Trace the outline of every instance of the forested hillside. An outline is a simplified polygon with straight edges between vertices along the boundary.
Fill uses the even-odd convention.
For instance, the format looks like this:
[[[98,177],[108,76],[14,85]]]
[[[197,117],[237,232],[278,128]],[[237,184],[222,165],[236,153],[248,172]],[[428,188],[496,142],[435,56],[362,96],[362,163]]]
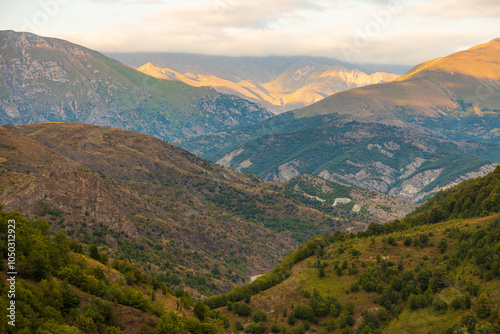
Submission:
[[[0,205],[0,235],[4,238],[15,221],[15,266],[7,268],[7,243],[0,244],[2,278],[0,282],[0,314],[3,319],[0,323],[0,333],[61,334],[84,334],[181,333],[181,327],[192,333],[223,333],[225,328],[229,326],[229,320],[218,311],[206,312],[202,322],[192,314],[195,302],[187,292],[181,289],[174,291],[156,276],[149,275],[126,261],[111,259],[104,253],[100,253],[95,244],[85,245],[69,237],[62,231],[55,234],[50,232],[50,225],[42,220],[30,220],[15,212],[6,213],[2,211]],[[4,273],[16,270],[14,289]],[[15,305],[13,314],[11,305]]]
[[[318,237],[302,245],[269,273],[253,282],[224,295],[209,298],[204,303],[211,308],[223,311],[234,324],[233,330],[243,329],[247,332],[260,333],[274,332],[293,333],[317,332],[324,333],[479,333],[498,333],[500,329],[499,307],[500,303],[500,223],[497,197],[500,184],[500,166],[495,171],[484,177],[469,181],[432,197],[426,204],[405,218],[381,225],[373,224],[366,231],[353,234],[338,232]]]

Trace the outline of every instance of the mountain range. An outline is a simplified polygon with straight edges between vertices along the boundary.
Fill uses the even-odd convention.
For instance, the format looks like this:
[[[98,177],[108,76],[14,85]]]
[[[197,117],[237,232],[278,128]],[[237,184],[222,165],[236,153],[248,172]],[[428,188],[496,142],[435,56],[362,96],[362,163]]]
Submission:
[[[21,33],[10,31],[0,31],[0,123],[22,124],[51,121],[80,122],[118,127],[138,131],[169,140],[220,130],[239,125],[251,124],[272,116],[265,108],[233,95],[219,93],[209,87],[196,88],[176,81],[159,80],[132,69],[100,53],[60,39],[42,37],[29,33]]]
[[[309,106],[272,117],[272,113],[257,104],[233,95],[218,92],[209,87],[193,87],[174,80],[158,79],[135,70],[97,52],[62,40],[41,37],[33,34],[2,31],[0,41],[3,46],[0,52],[0,122],[18,124],[48,121],[72,121],[113,126],[149,134],[175,143],[198,155],[240,172],[251,172],[268,181],[286,181],[301,174],[314,174],[323,178],[419,202],[440,189],[449,187],[467,178],[485,175],[500,161],[498,99],[499,39],[488,43],[416,66],[395,81],[351,89],[333,94]],[[170,61],[169,68],[180,74],[214,75],[229,82],[273,83],[285,90],[296,90],[319,78],[330,78],[322,83],[333,82],[327,71],[358,71],[328,58],[296,57],[241,58],[169,54],[153,54],[156,60]],[[144,54],[122,56],[138,61],[143,59]]]
[[[351,88],[395,80],[400,75],[378,71],[368,74],[359,69],[358,65],[343,63],[335,59],[315,57],[231,57],[167,53],[152,54],[146,53],[112,53],[111,56],[142,72],[158,78],[170,80],[178,80],[195,87],[210,86],[223,93],[233,94],[258,103],[277,114],[309,105],[335,93]]]
[[[329,97],[310,107],[297,111],[295,116],[300,117],[335,113],[352,115],[392,124],[410,123],[424,127],[450,139],[460,141],[469,140],[499,142],[500,138],[500,39],[495,39],[487,43],[440,58],[434,59],[418,65],[393,82],[346,91]]]
[[[353,89],[334,94],[310,106],[283,114],[255,125],[228,130],[175,142],[182,147],[233,169],[254,173],[267,180],[284,181],[300,174],[307,173],[420,202],[437,190],[451,186],[468,177],[484,175],[492,170],[500,160],[498,103],[500,99],[498,69],[500,62],[500,40],[496,39],[488,43],[416,66],[396,81]]]

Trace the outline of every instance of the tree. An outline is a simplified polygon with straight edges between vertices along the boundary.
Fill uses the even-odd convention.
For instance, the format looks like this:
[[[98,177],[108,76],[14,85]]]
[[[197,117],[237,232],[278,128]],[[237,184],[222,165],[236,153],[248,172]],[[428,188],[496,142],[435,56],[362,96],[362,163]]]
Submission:
[[[242,328],[244,328],[242,323],[240,322],[242,321],[237,321],[235,324],[235,325],[236,330],[240,331],[244,329]]]
[[[419,235],[419,239],[420,243],[424,246],[428,244],[429,238],[427,234],[421,234]]]
[[[386,309],[390,309],[392,305],[397,303],[397,296],[393,289],[391,287],[387,287],[379,298],[379,304],[386,308]]]
[[[265,322],[267,318],[267,314],[264,312],[259,310],[255,310],[253,313],[252,318],[253,321],[257,323],[261,322]]]
[[[444,238],[440,240],[438,244],[438,248],[440,249],[441,254],[444,254],[448,246],[447,242],[448,241]]]
[[[61,286],[60,285],[63,308],[63,312],[69,312],[70,309],[78,306],[81,300],[81,297],[76,294],[66,281],[62,281]]]
[[[431,278],[433,274],[431,270],[427,269],[423,269],[419,271],[416,278],[419,283],[422,290],[422,291],[426,291],[428,287],[430,278]]]
[[[393,246],[397,246],[397,242],[395,240],[393,236],[389,236],[388,239],[388,244]]]
[[[95,244],[91,244],[90,246],[89,244],[89,256],[93,259],[98,260],[96,261],[101,261],[101,256],[98,250],[96,245]]]
[[[412,242],[412,238],[410,237],[406,237],[404,241],[404,245],[408,247],[409,246],[410,246]]]
[[[163,316],[157,324],[155,334],[177,334],[181,332],[181,323],[179,318],[174,312],[170,311]]]
[[[359,257],[359,256],[361,253],[358,249],[352,248],[351,248],[350,252],[352,257],[355,258]]]
[[[56,279],[51,279],[47,281],[45,279],[40,282],[38,289],[39,298],[42,303],[47,306],[51,306],[58,310],[62,309],[63,304],[62,299],[60,287]]]
[[[246,303],[241,303],[237,309],[236,313],[237,313],[238,316],[249,316],[252,312],[251,307]],[[234,308],[234,305],[233,306]]]
[[[478,322],[478,320],[475,313],[473,312],[471,312],[466,315],[462,317],[461,321],[461,325],[462,325],[467,328],[467,330],[471,333],[472,333],[475,327]]]
[[[423,301],[423,296],[419,295],[411,294],[408,299],[408,305],[411,310],[415,310],[426,306],[424,304]]]
[[[320,263],[319,268],[319,277],[321,278],[325,277],[325,271],[324,264],[322,263]]]
[[[28,259],[29,268],[26,272],[32,271],[32,276],[35,280],[39,281],[46,278],[47,274],[51,271],[51,267],[49,259],[48,252],[46,244],[41,241],[37,241],[33,247],[33,250]]]
[[[477,299],[473,309],[479,318],[485,318],[489,316],[491,312],[492,304],[490,298],[484,293],[482,293]]]
[[[196,303],[194,307],[194,312],[196,316],[200,321],[204,321],[204,320],[209,309],[203,302],[200,301]]]
[[[437,314],[441,314],[443,313],[447,310],[448,306],[446,302],[439,298],[434,298],[434,299],[432,302],[432,306],[433,312]]]

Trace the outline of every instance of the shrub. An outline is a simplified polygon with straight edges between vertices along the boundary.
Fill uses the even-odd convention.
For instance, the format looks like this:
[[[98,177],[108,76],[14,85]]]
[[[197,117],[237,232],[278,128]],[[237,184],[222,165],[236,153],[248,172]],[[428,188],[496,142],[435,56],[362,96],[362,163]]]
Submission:
[[[440,249],[441,254],[445,253],[446,250],[448,246],[447,241],[447,240],[443,238],[443,239],[440,240],[438,244],[438,248]]]
[[[426,234],[421,234],[419,235],[419,239],[420,243],[424,246],[427,245],[429,240],[429,236]]]
[[[238,316],[249,316],[252,312],[251,308],[248,304],[244,303],[240,303],[236,310],[235,311]],[[237,304],[234,304],[233,307],[234,309],[234,306]]]
[[[242,323],[239,321],[238,320],[235,324],[235,326],[236,330],[240,331],[244,329],[242,328],[244,328]]]
[[[388,239],[388,244],[393,246],[397,246],[397,242],[395,240],[393,236],[389,236]]]
[[[451,307],[456,310],[461,309],[463,308],[464,300],[465,299],[461,296],[458,296],[454,298],[453,299],[451,302]]]
[[[294,314],[296,319],[306,320],[310,321],[317,322],[317,319],[314,312],[313,308],[307,305],[298,305],[294,310],[293,314]]]
[[[404,241],[404,245],[408,247],[409,246],[411,245],[412,241],[411,237],[406,237]]]
[[[267,318],[267,314],[264,312],[259,310],[255,310],[253,313],[252,318],[253,321],[257,323],[266,321]]]
[[[445,312],[446,311],[448,307],[447,303],[443,300],[439,298],[434,298],[434,300],[432,302],[432,308],[433,312],[437,314],[441,314]]]

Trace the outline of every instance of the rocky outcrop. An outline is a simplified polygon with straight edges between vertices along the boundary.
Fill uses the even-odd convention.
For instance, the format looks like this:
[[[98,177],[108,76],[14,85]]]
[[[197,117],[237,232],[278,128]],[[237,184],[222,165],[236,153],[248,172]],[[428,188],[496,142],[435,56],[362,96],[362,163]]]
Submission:
[[[289,180],[301,174],[297,168],[303,167],[303,163],[299,160],[295,159],[283,164],[278,167],[278,173],[273,172],[268,175],[264,180],[275,182],[284,182]]]
[[[389,192],[389,195],[397,196],[403,198],[411,200],[418,200],[421,190],[436,179],[442,172],[444,168],[435,169],[427,170],[417,174],[403,182],[402,185],[396,188],[392,188]]]
[[[337,198],[333,201],[335,202],[331,205],[334,207],[338,205],[339,204],[347,204],[351,202],[352,200],[349,198]]]
[[[221,158],[216,161],[216,165],[217,164],[223,167],[230,168],[232,160],[232,159],[240,154],[245,150],[241,148],[230,152],[231,153],[228,153]]]
[[[322,170],[318,175],[326,180],[344,183],[379,192],[416,202],[420,201],[428,196],[433,194],[442,189],[446,189],[451,187],[466,179],[483,176],[494,170],[498,164],[494,163],[481,166],[479,170],[467,172],[460,176],[452,182],[443,186],[437,186],[430,190],[425,190],[425,188],[440,176],[445,168],[438,168],[419,171],[421,167],[426,160],[422,158],[418,157],[398,171],[377,161],[368,163],[358,164],[350,163],[359,168],[359,172],[353,173],[330,172],[327,170]],[[377,145],[373,145],[368,148],[381,150],[383,146]]]
[[[498,165],[497,163],[490,164],[481,166],[479,170],[466,173],[460,176],[452,182],[440,187],[436,187],[429,191],[425,192],[420,192],[415,196],[411,200],[418,201],[424,198],[441,190],[444,190],[452,187],[463,181],[471,178],[475,178],[484,176],[492,172]]]

